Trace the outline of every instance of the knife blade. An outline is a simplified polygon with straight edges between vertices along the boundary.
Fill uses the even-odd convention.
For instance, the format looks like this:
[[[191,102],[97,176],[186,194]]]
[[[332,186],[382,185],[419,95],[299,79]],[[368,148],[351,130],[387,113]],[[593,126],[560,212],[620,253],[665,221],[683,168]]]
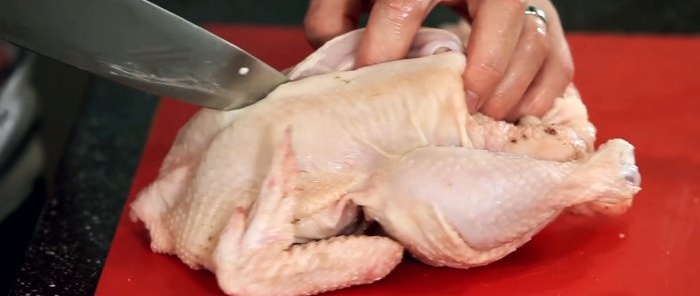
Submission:
[[[154,95],[171,97],[208,108],[227,110],[245,107],[258,101],[279,85],[287,81],[286,76],[240,48],[170,12],[146,0],[22,0],[18,1],[0,1],[0,37],[19,46],[103,77]]]

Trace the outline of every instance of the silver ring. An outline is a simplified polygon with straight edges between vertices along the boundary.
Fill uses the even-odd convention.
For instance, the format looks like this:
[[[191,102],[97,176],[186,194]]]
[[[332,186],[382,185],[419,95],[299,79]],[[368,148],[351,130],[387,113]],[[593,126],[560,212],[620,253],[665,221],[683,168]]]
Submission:
[[[531,5],[528,5],[525,11],[525,14],[528,15],[533,15],[539,18],[540,19],[547,25],[547,18],[543,10]]]

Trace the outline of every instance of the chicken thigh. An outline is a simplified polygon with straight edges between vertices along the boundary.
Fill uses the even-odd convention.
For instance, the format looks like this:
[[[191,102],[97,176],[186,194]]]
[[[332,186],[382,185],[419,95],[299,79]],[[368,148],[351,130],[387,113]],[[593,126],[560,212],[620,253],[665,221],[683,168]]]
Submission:
[[[566,208],[611,214],[624,212],[640,187],[632,146],[623,140],[613,140],[594,153],[595,130],[588,120],[586,109],[572,86],[543,118],[522,118],[518,124],[496,121],[484,115],[467,112],[461,77],[466,64],[460,39],[445,30],[421,29],[406,59],[352,70],[361,29],[332,40],[289,72],[291,82],[281,85],[260,102],[236,111],[201,110],[181,129],[154,182],[140,192],[132,207],[132,219],[142,221],[150,233],[152,251],[175,255],[192,268],[205,268],[214,272],[223,291],[232,295],[296,295],[313,294],[358,284],[366,284],[386,276],[401,260],[404,247],[425,263],[465,268],[494,261],[512,252]],[[362,231],[367,221],[377,221],[389,236],[370,236]]]
[[[525,156],[453,147],[427,147],[417,149],[393,161],[381,172],[373,177],[372,185],[368,190],[352,194],[353,201],[363,207],[369,218],[379,221],[387,233],[402,243],[416,258],[431,265],[464,268],[487,264],[503,257],[522,245],[567,207],[589,203],[600,205],[594,210],[607,214],[617,214],[625,211],[631,204],[631,198],[637,191],[640,180],[630,144],[621,140],[612,140],[602,146],[600,150],[584,161],[564,162],[540,160]]]

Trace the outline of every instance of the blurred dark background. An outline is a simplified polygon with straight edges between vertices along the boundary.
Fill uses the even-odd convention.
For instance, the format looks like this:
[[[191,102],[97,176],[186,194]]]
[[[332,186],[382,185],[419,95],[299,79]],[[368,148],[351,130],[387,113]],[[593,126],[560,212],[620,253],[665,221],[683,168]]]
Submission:
[[[618,0],[614,1],[596,0],[554,0],[553,2],[560,13],[565,29],[571,31],[649,32],[658,33],[696,33],[700,28],[700,1],[663,0]],[[289,1],[262,0],[250,1],[217,0],[154,0],[153,2],[175,13],[195,22],[210,22],[262,23],[296,25],[301,24],[308,1],[293,0]],[[450,19],[454,19],[454,15],[447,9],[437,8],[428,19],[425,25],[434,25]]]
[[[36,107],[22,115],[32,123],[25,129],[11,155],[6,159],[0,159],[0,185],[11,178],[13,183],[0,188],[0,208],[6,207],[9,214],[0,217],[0,236],[3,242],[0,254],[0,293],[4,293],[15,280],[19,265],[32,266],[24,259],[33,257],[32,250],[26,252],[28,244],[55,243],[42,241],[41,234],[34,233],[35,228],[46,227],[36,223],[43,208],[48,207],[47,198],[69,201],[64,208],[58,203],[45,215],[56,216],[55,220],[49,219],[41,223],[66,225],[64,231],[70,232],[72,227],[61,214],[71,215],[71,209],[95,207],[103,209],[103,225],[97,231],[103,232],[103,239],[96,244],[95,256],[102,258],[106,255],[114,228],[148,131],[149,121],[156,104],[156,98],[120,86],[46,58],[34,57],[29,66],[31,70],[25,83],[34,90]],[[700,1],[622,0],[614,1],[554,0],[565,28],[568,32],[602,32],[620,34],[653,34],[696,35],[700,30]],[[211,22],[226,23],[301,26],[308,1],[257,0],[253,1],[219,0],[152,0],[156,4],[198,24]],[[16,70],[22,54],[3,45],[0,49],[0,90]],[[450,10],[437,8],[425,22],[431,26],[454,20],[454,14]],[[38,147],[42,156],[26,156],[31,147]],[[92,151],[102,151],[102,157],[84,159]],[[27,168],[26,158],[41,160],[30,164],[39,168]],[[98,265],[90,272],[93,278],[100,273]],[[3,125],[3,110],[0,108],[0,133]],[[109,179],[109,186],[103,186],[105,179]],[[8,176],[21,175],[20,179]],[[12,204],[6,200],[18,200]],[[30,272],[22,269],[20,274]],[[58,235],[63,239],[70,236]],[[4,102],[0,97],[0,107]]]

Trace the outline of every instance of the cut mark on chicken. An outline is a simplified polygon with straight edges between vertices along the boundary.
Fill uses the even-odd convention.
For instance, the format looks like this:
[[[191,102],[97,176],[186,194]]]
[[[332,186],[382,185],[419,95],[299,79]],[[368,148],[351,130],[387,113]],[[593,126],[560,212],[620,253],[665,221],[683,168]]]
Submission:
[[[377,146],[373,144],[368,140],[353,133],[349,133],[351,137],[361,142],[366,145],[379,154],[388,159],[395,159],[399,157],[401,156],[399,155],[395,155],[387,152],[383,150]]]
[[[418,121],[415,115],[416,110],[415,112],[411,107],[411,106],[407,101],[403,101],[404,107],[405,105],[406,110],[408,110],[408,116],[412,126],[418,135],[420,139],[421,143],[421,146],[425,146],[429,144],[429,142],[426,137],[425,134],[418,123]]]

